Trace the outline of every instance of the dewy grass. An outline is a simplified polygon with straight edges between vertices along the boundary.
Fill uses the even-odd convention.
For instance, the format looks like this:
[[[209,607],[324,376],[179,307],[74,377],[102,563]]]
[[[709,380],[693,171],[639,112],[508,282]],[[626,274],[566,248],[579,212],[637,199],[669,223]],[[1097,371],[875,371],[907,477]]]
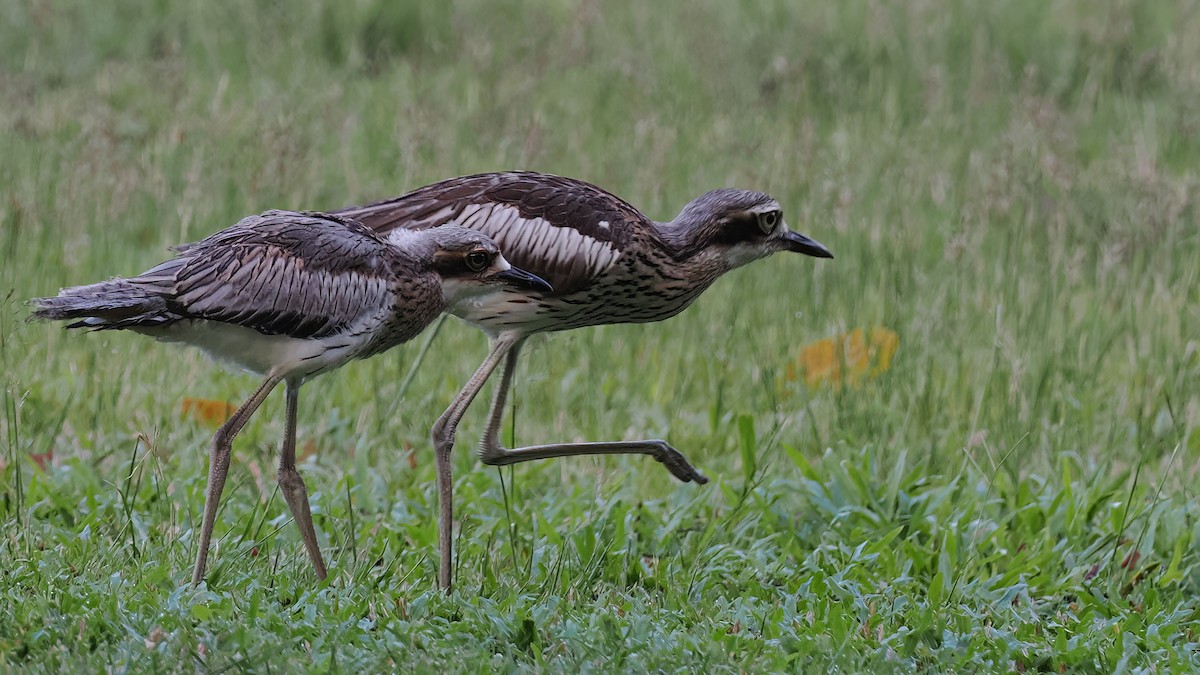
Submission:
[[[1197,462],[1200,457],[1200,230],[1196,227],[1200,156],[1200,40],[1193,3],[987,2],[693,3],[688,6],[542,1],[520,8],[477,2],[140,3],[71,1],[0,6],[0,359],[4,373],[0,442],[0,668],[5,670],[642,671],[1191,671],[1200,669]],[[421,341],[325,377],[322,398],[302,401],[299,449],[331,578],[317,584],[274,486],[279,399],[238,438],[207,586],[187,587],[212,429],[184,408],[185,401],[239,401],[253,384],[243,375],[215,372],[198,353],[115,334],[74,335],[26,320],[25,300],[67,285],[143,270],[173,244],[194,240],[265,208],[332,208],[384,197],[451,175],[523,167],[587,178],[664,220],[697,193],[726,184],[769,191],[793,225],[827,244],[838,258],[826,264],[778,257],[728,275],[683,315],[662,324],[585,329],[534,341],[520,369],[505,434],[520,442],[666,437],[715,480],[705,488],[681,485],[643,458],[580,459],[484,470],[471,453],[483,416],[471,414],[458,434],[456,593],[437,594],[434,474],[427,430],[484,354],[484,337],[451,319],[409,378]],[[844,387],[788,379],[806,345],[876,326],[899,339],[888,370]]]

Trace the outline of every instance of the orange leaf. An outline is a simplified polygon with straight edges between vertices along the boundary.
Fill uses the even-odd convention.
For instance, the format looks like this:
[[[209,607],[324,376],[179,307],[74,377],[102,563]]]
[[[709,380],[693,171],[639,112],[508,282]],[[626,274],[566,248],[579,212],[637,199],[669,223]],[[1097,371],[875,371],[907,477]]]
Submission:
[[[181,406],[181,415],[190,416],[194,419],[204,424],[215,428],[220,426],[236,412],[236,406],[227,402],[207,399],[189,398],[183,398]]]
[[[785,374],[786,380],[793,381],[802,378],[808,386],[814,387],[827,383],[837,388],[843,385],[855,386],[888,370],[899,344],[899,337],[894,331],[881,327],[873,327],[867,332],[858,327],[847,333],[816,341],[803,347],[794,362],[788,364]]]
[[[54,454],[53,447],[44,453],[31,453],[29,456],[33,461],[43,472],[47,471],[49,465],[53,463]]]
[[[317,445],[313,439],[309,438],[302,443],[296,458],[297,462],[302,462],[317,453],[318,449]]]

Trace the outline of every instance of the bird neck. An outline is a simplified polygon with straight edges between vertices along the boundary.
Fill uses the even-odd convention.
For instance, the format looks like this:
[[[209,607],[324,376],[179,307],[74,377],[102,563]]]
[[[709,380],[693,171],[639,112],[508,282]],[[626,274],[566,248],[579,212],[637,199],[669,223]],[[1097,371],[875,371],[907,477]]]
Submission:
[[[668,285],[681,295],[689,297],[688,303],[717,279],[732,268],[720,250],[708,245],[704,238],[697,236],[698,228],[677,218],[674,222],[656,223],[656,231],[658,235],[655,239],[653,248],[658,249],[657,257],[659,262],[654,266],[656,273],[680,283]],[[667,294],[667,287],[658,286],[655,292]],[[669,261],[665,266],[661,263]]]
[[[689,260],[708,248],[708,240],[704,235],[706,229],[701,221],[693,216],[686,208],[672,221],[655,223],[662,247],[677,263]]]

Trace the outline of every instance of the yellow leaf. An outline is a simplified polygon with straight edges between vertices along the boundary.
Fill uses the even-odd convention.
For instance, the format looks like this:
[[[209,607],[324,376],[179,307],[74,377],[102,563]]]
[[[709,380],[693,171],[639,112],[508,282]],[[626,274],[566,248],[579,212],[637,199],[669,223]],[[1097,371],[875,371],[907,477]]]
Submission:
[[[181,406],[181,415],[190,416],[194,419],[204,424],[215,428],[223,424],[236,410],[236,406],[227,402],[214,400],[193,398],[183,398]]]
[[[890,369],[892,359],[898,349],[899,343],[899,335],[893,331],[882,327],[872,327],[869,338],[870,350],[869,358],[874,361],[874,366],[871,372],[872,376],[878,375]]]
[[[887,371],[898,348],[899,338],[895,332],[882,327],[873,327],[868,331],[856,328],[847,333],[819,340],[802,347],[796,359],[786,367],[785,377],[789,382],[801,379],[811,388],[827,383],[837,388],[843,385],[857,387],[864,381]]]

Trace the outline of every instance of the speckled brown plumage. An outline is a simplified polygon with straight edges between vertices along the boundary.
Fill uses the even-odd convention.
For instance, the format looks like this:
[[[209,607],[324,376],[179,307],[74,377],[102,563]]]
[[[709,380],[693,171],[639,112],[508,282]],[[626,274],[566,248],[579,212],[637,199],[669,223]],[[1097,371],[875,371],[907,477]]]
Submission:
[[[194,345],[220,360],[266,376],[254,395],[215,433],[210,450],[210,470],[193,583],[202,581],[218,503],[228,470],[232,440],[278,382],[287,383],[285,430],[279,470],[279,486],[294,516],[317,575],[324,579],[326,570],[315,535],[305,486],[295,466],[295,435],[298,389],[306,380],[355,359],[369,357],[415,337],[447,307],[467,299],[478,299],[510,284],[550,291],[543,280],[509,265],[487,234],[455,226],[420,232],[397,231],[385,237],[348,218],[328,214],[270,211],[246,219],[201,241],[180,246],[175,257],[137,276],[61,290],[58,296],[33,300],[34,318],[71,321],[68,328],[121,329]]]
[[[778,203],[765,193],[727,188],[708,192],[692,201],[671,222],[655,223],[619,197],[584,181],[533,172],[501,172],[445,180],[395,198],[338,211],[381,233],[457,225],[483,232],[495,239],[509,259],[551,282],[553,292],[504,291],[482,301],[461,303],[450,311],[484,329],[491,337],[491,353],[434,426],[433,436],[438,452],[440,489],[443,502],[439,531],[442,560],[439,581],[446,588],[450,583],[450,451],[461,416],[502,359],[506,364],[480,448],[481,459],[488,464],[508,464],[535,459],[585,454],[642,453],[661,461],[680,481],[708,481],[681,453],[662,440],[544,445],[506,450],[498,441],[498,427],[520,346],[530,334],[604,324],[657,322],[681,312],[725,272],[784,249],[817,257],[833,257],[822,245],[786,228]]]

